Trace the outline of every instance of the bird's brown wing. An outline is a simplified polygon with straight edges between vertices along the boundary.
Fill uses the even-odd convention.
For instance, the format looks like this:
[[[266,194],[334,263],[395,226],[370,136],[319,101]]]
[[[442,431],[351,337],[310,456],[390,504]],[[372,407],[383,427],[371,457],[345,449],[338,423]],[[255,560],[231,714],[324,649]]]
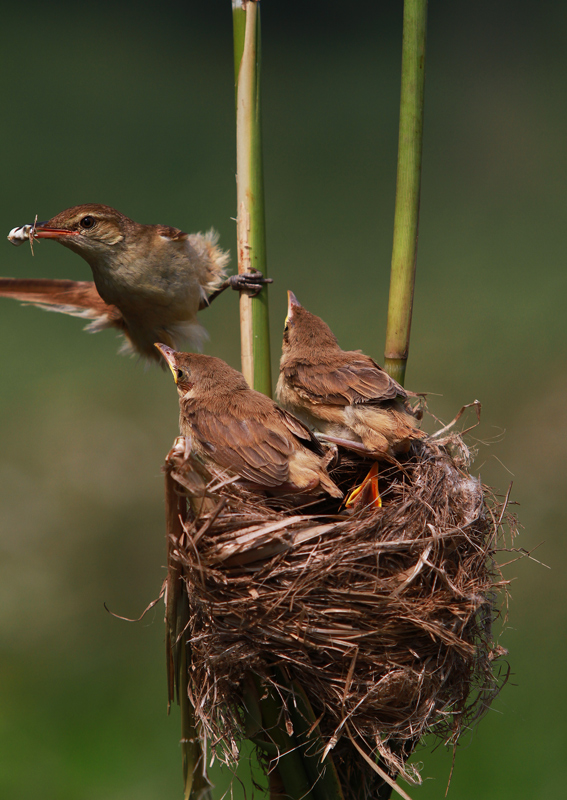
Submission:
[[[284,430],[280,432],[269,427],[255,419],[238,419],[232,415],[205,411],[197,411],[187,417],[192,431],[207,455],[221,467],[235,472],[254,483],[268,487],[276,487],[287,481],[289,469],[289,458],[295,448],[291,435],[286,436]]]
[[[309,428],[292,414],[286,410],[279,407],[275,407],[277,412],[287,429],[300,441],[303,446],[314,452],[318,455],[324,455],[325,451],[318,439],[313,434]]]
[[[114,327],[124,332],[126,326],[121,313],[116,306],[105,303],[100,296],[93,282],[64,280],[0,278],[0,296],[8,297],[46,309],[91,320],[92,329],[98,329],[104,327]]]
[[[399,397],[407,397],[405,390],[369,357],[352,353],[350,358],[339,365],[333,364],[314,364],[306,362],[296,362],[284,368],[284,378],[303,400],[315,405],[344,405],[370,403],[379,403]]]
[[[174,227],[159,224],[154,227],[156,231],[159,235],[169,238],[172,241],[186,241],[188,237],[187,233],[181,230]]]

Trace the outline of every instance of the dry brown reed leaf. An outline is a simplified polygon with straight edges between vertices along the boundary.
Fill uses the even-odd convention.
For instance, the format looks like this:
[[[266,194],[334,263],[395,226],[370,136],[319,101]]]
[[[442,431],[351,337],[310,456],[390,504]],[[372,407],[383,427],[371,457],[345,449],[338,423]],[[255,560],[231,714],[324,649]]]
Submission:
[[[405,762],[418,740],[431,731],[453,745],[462,731],[485,712],[502,683],[495,671],[495,659],[504,654],[493,635],[497,590],[506,586],[494,559],[506,527],[514,532],[514,521],[506,510],[507,503],[469,474],[470,453],[458,434],[453,433],[440,440],[415,442],[400,468],[381,463],[382,509],[368,508],[346,515],[334,500],[276,499],[250,492],[211,467],[204,468],[182,445],[170,454],[166,470],[189,501],[181,535],[169,533],[170,566],[181,578],[189,609],[185,634],[190,648],[188,688],[201,734],[221,759],[232,762],[244,735],[243,694],[248,676],[253,673],[274,686],[284,705],[291,700],[273,676],[275,666],[301,685],[310,700],[327,751],[331,750],[340,772],[345,775],[357,758],[356,770],[369,769],[352,746],[352,736],[372,760],[379,755],[387,770],[415,783],[421,779]],[[344,489],[352,488],[369,467],[360,457],[342,452],[331,476]]]

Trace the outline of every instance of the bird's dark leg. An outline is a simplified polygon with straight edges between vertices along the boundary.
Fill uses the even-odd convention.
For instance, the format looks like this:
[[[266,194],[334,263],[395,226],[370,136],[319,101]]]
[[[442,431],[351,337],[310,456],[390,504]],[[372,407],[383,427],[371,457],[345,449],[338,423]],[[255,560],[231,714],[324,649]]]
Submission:
[[[229,277],[221,284],[219,288],[210,294],[207,298],[202,300],[200,306],[199,310],[202,310],[210,305],[213,300],[215,299],[228,288],[238,291],[246,291],[253,297],[257,295],[265,285],[273,283],[273,279],[265,277],[259,270],[253,270],[249,272],[233,275]]]

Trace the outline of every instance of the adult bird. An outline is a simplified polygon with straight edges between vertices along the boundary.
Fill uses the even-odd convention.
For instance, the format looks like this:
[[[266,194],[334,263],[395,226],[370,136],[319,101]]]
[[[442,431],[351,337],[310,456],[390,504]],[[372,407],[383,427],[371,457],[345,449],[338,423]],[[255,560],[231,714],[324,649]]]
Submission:
[[[150,360],[160,360],[153,345],[157,339],[175,347],[184,339],[188,339],[192,347],[199,348],[207,334],[197,320],[197,311],[207,307],[226,287],[258,293],[268,281],[258,271],[226,278],[225,273],[230,256],[217,245],[218,237],[214,232],[190,234],[169,226],[139,224],[110,206],[98,204],[83,204],[65,210],[45,222],[13,229],[7,239],[17,245],[28,239],[52,239],[75,252],[88,262],[95,282],[0,278],[0,294],[45,308],[91,320],[88,329],[94,331],[109,327],[117,329],[126,339],[124,351],[133,351]]]
[[[293,292],[288,291],[288,311],[284,329],[280,372],[276,394],[281,403],[305,422],[323,434],[331,441],[378,460],[395,461],[398,454],[407,452],[414,440],[423,438],[425,434],[419,430],[416,415],[407,401],[408,392],[382,369],[373,359],[359,351],[345,351],[341,349],[335,336],[324,321],[301,306]],[[368,480],[374,480],[373,495],[378,505],[376,466]]]
[[[242,375],[219,358],[199,354],[178,352],[162,343],[156,343],[156,348],[161,352],[172,372],[179,396],[180,412],[180,433],[191,438],[192,447],[202,458],[239,477],[246,485],[269,494],[318,494],[325,493],[339,499],[344,495],[327,474],[325,450],[307,427],[287,411],[277,406],[270,398],[250,388]]]

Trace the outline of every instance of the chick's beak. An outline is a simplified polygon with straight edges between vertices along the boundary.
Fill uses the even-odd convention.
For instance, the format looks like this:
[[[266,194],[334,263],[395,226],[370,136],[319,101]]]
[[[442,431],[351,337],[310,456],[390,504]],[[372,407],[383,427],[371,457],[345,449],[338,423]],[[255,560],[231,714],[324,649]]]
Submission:
[[[288,308],[287,312],[286,323],[292,316],[294,307],[300,307],[301,305],[292,291],[288,289],[287,295],[288,293]]]
[[[164,344],[160,343],[155,343],[154,345],[161,353],[165,359],[173,375],[176,385],[177,383],[177,379],[176,358],[175,360],[176,351],[170,347]]]

